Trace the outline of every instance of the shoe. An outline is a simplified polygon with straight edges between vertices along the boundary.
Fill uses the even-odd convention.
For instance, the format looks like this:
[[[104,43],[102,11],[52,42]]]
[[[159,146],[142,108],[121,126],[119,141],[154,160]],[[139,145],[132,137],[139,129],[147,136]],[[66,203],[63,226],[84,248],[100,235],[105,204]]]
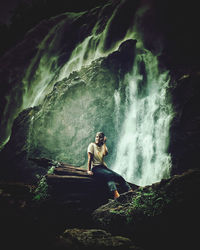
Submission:
[[[127,192],[135,192],[133,191],[135,190],[131,189]]]
[[[116,189],[114,192],[114,198],[115,200],[120,197],[120,195],[118,191]]]

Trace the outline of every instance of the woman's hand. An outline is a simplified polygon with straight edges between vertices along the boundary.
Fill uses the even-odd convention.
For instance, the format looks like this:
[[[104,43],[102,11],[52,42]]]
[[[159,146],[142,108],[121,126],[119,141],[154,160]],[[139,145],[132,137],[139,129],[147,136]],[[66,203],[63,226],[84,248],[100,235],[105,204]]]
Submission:
[[[93,175],[93,172],[89,170],[87,170],[88,175]]]
[[[108,137],[104,136],[103,142],[106,143],[107,138]]]

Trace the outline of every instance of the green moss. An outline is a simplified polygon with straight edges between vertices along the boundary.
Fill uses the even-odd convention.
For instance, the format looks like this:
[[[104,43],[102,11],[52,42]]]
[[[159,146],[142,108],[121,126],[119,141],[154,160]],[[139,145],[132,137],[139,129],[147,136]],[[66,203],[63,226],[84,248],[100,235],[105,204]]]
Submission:
[[[46,181],[46,177],[44,176],[40,177],[42,178],[39,177],[40,179],[38,183],[38,185],[34,192],[35,196],[34,195],[33,200],[38,201],[43,200],[49,197],[49,195],[47,191],[48,191],[48,185]],[[52,167],[50,167],[47,173],[50,174],[52,174],[55,168],[53,165]]]
[[[130,208],[126,211],[126,215],[129,221],[131,219],[129,218],[134,211],[137,212],[139,212],[147,216],[153,216],[161,214],[163,210],[166,206],[166,204],[170,203],[170,197],[168,197],[165,193],[153,191],[141,193],[143,192],[139,191],[138,191],[137,195],[133,197],[132,201],[130,204]]]

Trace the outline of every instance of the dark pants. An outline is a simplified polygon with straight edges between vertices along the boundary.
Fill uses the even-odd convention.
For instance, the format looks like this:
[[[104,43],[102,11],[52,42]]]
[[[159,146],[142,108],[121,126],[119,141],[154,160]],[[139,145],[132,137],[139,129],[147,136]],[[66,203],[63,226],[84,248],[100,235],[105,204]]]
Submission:
[[[101,182],[105,182],[107,184],[110,191],[111,192],[117,190],[116,184],[114,183],[118,183],[121,187],[124,193],[130,190],[131,188],[130,186],[125,180],[122,176],[110,169],[102,165],[97,165],[99,166],[94,166],[92,169],[94,176],[97,180]]]

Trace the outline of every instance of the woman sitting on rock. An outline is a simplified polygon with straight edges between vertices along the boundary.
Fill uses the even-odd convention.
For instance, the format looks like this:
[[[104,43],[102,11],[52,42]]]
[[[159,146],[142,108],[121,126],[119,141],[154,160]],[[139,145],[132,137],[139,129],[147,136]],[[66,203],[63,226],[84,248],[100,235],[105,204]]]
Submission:
[[[123,177],[107,167],[107,166],[103,159],[108,153],[108,150],[105,143],[106,142],[106,138],[103,132],[98,132],[96,135],[94,143],[90,143],[88,147],[88,169],[87,173],[90,175],[94,175],[94,177],[101,181],[105,181],[107,183],[109,190],[113,193],[114,197],[114,199],[118,198],[120,196],[116,186],[116,182],[120,184],[124,191],[124,192],[133,191],[130,186],[124,179]]]

